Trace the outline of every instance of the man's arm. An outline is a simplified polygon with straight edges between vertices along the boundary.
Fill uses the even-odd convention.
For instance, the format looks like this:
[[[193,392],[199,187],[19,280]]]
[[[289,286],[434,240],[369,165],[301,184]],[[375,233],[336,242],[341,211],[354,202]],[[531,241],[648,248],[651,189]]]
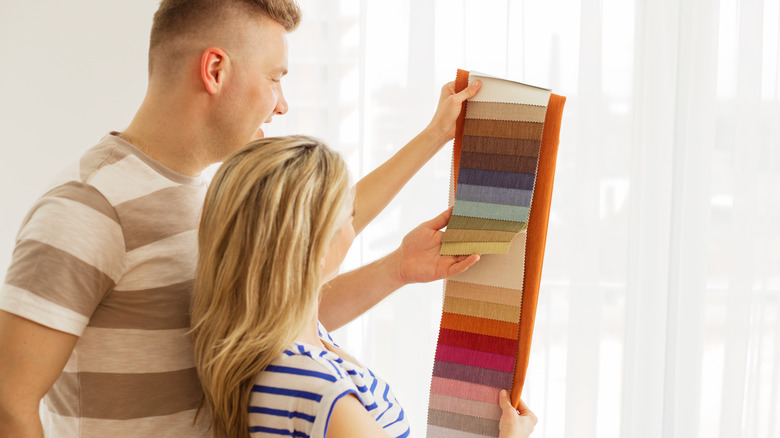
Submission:
[[[0,310],[0,378],[0,437],[44,437],[39,414],[40,401],[54,383],[63,370],[78,339],[77,336],[48,328],[23,318]]]
[[[359,269],[340,275],[328,283],[323,291],[319,309],[319,319],[328,331],[334,330],[346,324],[362,314],[402,286],[411,283],[434,281],[454,275],[464,271],[479,260],[479,255],[461,256],[443,256],[439,254],[443,232],[439,230],[449,222],[452,210],[448,209],[437,217],[420,225],[405,236],[400,247],[389,255]]]
[[[455,93],[454,81],[443,86],[437,110],[428,126],[390,159],[359,181],[356,186],[356,210],[353,225],[358,234],[385,208],[407,182],[440,150],[443,145],[455,136],[455,125],[464,101],[474,96],[480,88],[480,82],[476,81],[459,93]]]

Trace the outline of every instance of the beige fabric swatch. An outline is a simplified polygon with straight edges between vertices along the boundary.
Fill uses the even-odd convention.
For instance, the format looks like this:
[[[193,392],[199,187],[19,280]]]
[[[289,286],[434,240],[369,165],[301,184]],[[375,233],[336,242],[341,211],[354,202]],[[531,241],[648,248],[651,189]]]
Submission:
[[[523,290],[523,272],[525,256],[526,231],[518,234],[512,242],[507,255],[483,255],[477,263],[464,272],[450,278],[452,280],[493,286],[519,290]]]
[[[469,84],[478,79],[482,84],[479,91],[469,102],[495,102],[547,106],[549,101],[551,91],[549,90],[506,80],[471,74],[469,77]]]
[[[492,286],[448,280],[446,284],[446,296],[483,301],[493,303],[521,307],[522,303],[522,291],[518,290],[502,288]]]
[[[482,119],[512,121],[523,121],[544,123],[546,111],[546,106],[527,105],[523,104],[469,101],[467,105],[466,119]]]

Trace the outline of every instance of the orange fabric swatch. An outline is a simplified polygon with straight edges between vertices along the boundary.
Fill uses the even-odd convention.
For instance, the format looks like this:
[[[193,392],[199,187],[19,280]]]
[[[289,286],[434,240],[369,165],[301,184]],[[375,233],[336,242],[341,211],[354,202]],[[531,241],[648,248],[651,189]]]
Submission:
[[[454,314],[446,312],[443,312],[442,316],[441,327],[448,329],[499,337],[516,340],[518,337],[519,324],[500,321],[470,316]]]

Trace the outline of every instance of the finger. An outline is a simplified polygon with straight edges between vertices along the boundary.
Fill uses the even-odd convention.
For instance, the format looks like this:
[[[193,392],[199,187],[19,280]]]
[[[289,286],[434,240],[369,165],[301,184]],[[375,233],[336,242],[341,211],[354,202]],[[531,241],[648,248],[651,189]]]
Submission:
[[[441,94],[441,98],[442,100],[452,95],[456,94],[455,83],[454,81],[445,84],[442,88]]]
[[[452,212],[452,206],[436,217],[422,224],[424,227],[435,230],[439,230],[445,227],[448,223],[450,219]]]
[[[517,410],[522,416],[524,412],[530,412],[530,410],[525,403],[521,400],[519,400],[519,404],[517,408]]]
[[[467,87],[463,90],[453,96],[460,102],[462,102],[475,96],[479,90],[481,86],[481,81],[475,80]]]
[[[455,262],[449,267],[448,272],[448,277],[453,276],[459,274],[463,272],[476,263],[480,259],[480,255],[476,254],[473,254],[460,261]]]
[[[533,425],[537,425],[536,424],[538,420],[536,416],[528,407],[522,400],[519,400],[519,405],[517,409],[517,413],[521,416],[527,417],[532,420]]]
[[[515,408],[511,404],[508,392],[503,388],[499,393],[499,404],[503,412],[509,411],[516,412]]]

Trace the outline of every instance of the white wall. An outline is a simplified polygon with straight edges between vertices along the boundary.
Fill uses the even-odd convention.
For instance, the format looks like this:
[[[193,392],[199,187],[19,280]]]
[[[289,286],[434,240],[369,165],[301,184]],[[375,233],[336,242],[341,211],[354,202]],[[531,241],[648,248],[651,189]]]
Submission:
[[[0,69],[0,223],[0,280],[4,278],[13,250],[13,243],[20,224],[30,206],[45,188],[49,180],[67,164],[78,159],[82,152],[93,145],[108,131],[124,129],[128,125],[146,90],[148,37],[152,16],[158,4],[157,0],[112,1],[100,0],[81,0],[77,2],[46,0],[31,2],[0,0],[0,39],[4,67]]]

